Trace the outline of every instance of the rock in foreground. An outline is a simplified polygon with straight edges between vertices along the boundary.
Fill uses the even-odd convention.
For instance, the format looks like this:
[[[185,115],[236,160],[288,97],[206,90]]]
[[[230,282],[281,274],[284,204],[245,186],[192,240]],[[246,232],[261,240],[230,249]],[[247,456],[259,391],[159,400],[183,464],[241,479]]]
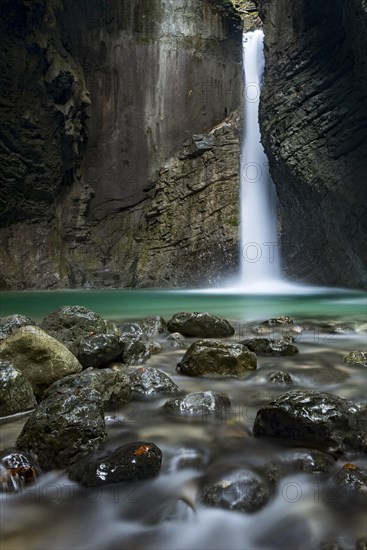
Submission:
[[[41,403],[28,419],[17,441],[17,449],[28,451],[35,455],[41,467],[45,470],[50,470],[56,468],[65,468],[78,457],[80,453],[92,451],[107,436],[104,418],[102,401],[99,393],[93,390],[79,388],[68,393],[54,394]]]
[[[130,375],[131,388],[133,392],[143,396],[149,396],[161,393],[175,393],[180,392],[180,388],[163,372],[157,369],[141,367],[136,370],[135,372]]]
[[[43,391],[56,381],[70,374],[76,373],[82,371],[82,366],[73,354],[61,343],[36,326],[26,326],[20,328],[14,333],[0,343],[0,359],[9,360],[15,368],[21,371],[30,382],[36,396],[42,395]]]
[[[276,437],[288,440],[298,444],[311,446],[335,454],[350,450],[361,451],[367,451],[367,434],[365,428],[365,411],[359,409],[351,402],[332,394],[307,390],[293,390],[282,395],[260,409],[257,414],[254,424],[253,431],[254,435]]]
[[[41,470],[38,464],[32,455],[28,453],[18,451],[15,449],[6,449],[0,453],[0,491],[7,492],[18,492],[27,484],[34,482],[37,477],[41,474]]]
[[[83,460],[69,469],[70,478],[81,483],[82,485],[94,487],[116,482],[141,480],[155,477],[159,472],[162,460],[162,452],[155,444],[150,442],[139,441],[119,447],[114,453],[93,461]]]
[[[257,366],[257,362],[256,355],[250,351],[244,345],[237,343],[230,344],[214,340],[198,340],[192,344],[185,354],[181,361],[177,366],[177,370],[182,374],[190,376],[242,376],[246,374],[251,370],[255,370]]]
[[[168,400],[164,405],[165,410],[177,415],[183,415],[200,416],[203,418],[210,416],[221,418],[225,413],[225,409],[230,406],[230,401],[228,395],[223,392],[215,392],[207,391],[205,392],[195,392],[187,394],[184,398],[180,398]]]
[[[30,410],[36,407],[37,403],[30,383],[20,371],[14,368],[10,362],[0,360],[0,416],[4,416],[11,415],[16,413]]]
[[[180,312],[175,314],[168,322],[167,325],[168,331],[172,333],[178,332],[185,336],[189,336],[205,338],[212,338],[229,337],[233,335],[235,331],[234,327],[231,326],[227,320],[214,316],[208,313],[193,312],[193,313]]]

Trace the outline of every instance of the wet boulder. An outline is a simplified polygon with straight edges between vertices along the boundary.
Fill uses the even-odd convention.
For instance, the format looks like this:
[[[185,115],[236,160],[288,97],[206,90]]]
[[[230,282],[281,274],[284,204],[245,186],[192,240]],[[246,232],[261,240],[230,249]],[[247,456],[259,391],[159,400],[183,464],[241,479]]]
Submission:
[[[292,378],[288,372],[282,371],[275,371],[268,374],[267,378],[270,383],[278,385],[291,385],[294,383],[293,382]]]
[[[120,368],[106,368],[104,369],[85,369],[82,373],[68,376],[56,382],[45,391],[42,397],[45,399],[56,393],[68,392],[70,389],[75,391],[79,388],[91,389],[97,391],[100,395],[105,406],[112,406],[125,404],[129,401],[131,392],[131,386],[129,376],[124,373]]]
[[[0,360],[0,416],[6,416],[21,412],[30,410],[36,407],[37,403],[34,395],[32,386],[22,372],[12,366],[11,362]]]
[[[113,333],[103,333],[99,334],[95,334],[82,338],[77,344],[75,352],[77,357],[83,368],[100,368],[106,365],[107,363],[116,359],[122,354],[125,348],[125,344],[120,335]]]
[[[332,454],[336,454],[350,450],[367,451],[367,436],[365,428],[365,418],[366,412],[353,403],[338,396],[323,392],[308,390],[291,390],[260,408],[256,416],[253,428],[254,436],[264,436],[275,437],[320,449]]]
[[[335,468],[335,459],[329,454],[316,449],[309,449],[298,448],[283,451],[278,460],[272,461],[266,464],[263,472],[271,483],[277,483],[281,478],[294,473],[318,473],[329,472]]]
[[[153,368],[140,367],[133,372],[130,376],[131,389],[134,393],[145,397],[163,393],[175,393],[180,392],[180,388],[170,379],[170,377],[160,370]]]
[[[127,444],[120,447],[111,454],[98,459],[91,460],[85,459],[73,465],[69,470],[69,475],[71,479],[79,482],[83,485],[93,487],[125,481],[134,481],[148,479],[157,476],[161,467],[162,459],[162,452],[154,443],[142,441]]]
[[[242,376],[248,374],[249,371],[256,369],[257,365],[256,355],[245,346],[239,343],[226,343],[214,340],[198,340],[191,345],[177,366],[177,370],[182,374],[190,376]]]
[[[35,481],[38,476],[42,473],[39,465],[30,453],[22,452],[15,449],[6,449],[0,452],[0,491],[5,492],[18,492],[23,489],[26,485]]]
[[[334,506],[345,508],[358,507],[362,506],[363,508],[367,509],[367,470],[352,463],[345,463],[343,467],[336,472],[329,481],[327,487],[328,502],[334,503]]]
[[[114,334],[119,335],[118,327],[110,321],[105,320],[99,315],[86,307],[80,306],[63,306],[48,314],[42,321],[41,326],[46,332],[61,342],[73,353],[77,356],[77,347],[79,343],[83,338],[97,334]]]
[[[259,326],[268,327],[286,327],[293,326],[294,322],[289,316],[279,316],[279,317],[266,320],[260,323]]]
[[[182,416],[198,416],[204,419],[210,416],[221,418],[225,415],[225,411],[230,405],[230,401],[228,396],[225,392],[206,391],[204,392],[194,392],[187,394],[184,398],[169,399],[164,405],[164,409],[170,413]]]
[[[123,363],[127,365],[138,365],[143,363],[151,356],[151,348],[149,340],[147,336],[142,329],[137,323],[130,323],[126,322],[119,326],[121,340],[124,344],[124,349],[122,355],[121,355]]]
[[[241,341],[242,344],[248,347],[248,349],[255,353],[258,356],[289,356],[298,353],[298,349],[295,345],[291,343],[290,339],[285,337],[277,340],[265,338],[252,338]]]
[[[212,482],[208,482],[203,484],[201,495],[201,502],[209,506],[249,513],[255,512],[262,508],[269,501],[270,495],[268,484],[260,475],[250,470],[242,469],[231,471]]]
[[[167,332],[167,324],[163,317],[159,316],[152,316],[144,319],[139,323],[143,331],[149,336],[157,336],[163,334]]]
[[[48,470],[59,468],[65,468],[83,454],[94,450],[107,436],[104,418],[103,403],[99,392],[89,389],[77,388],[68,392],[54,393],[41,403],[28,419],[17,441],[17,448],[34,454],[43,470]]]
[[[34,326],[37,324],[33,320],[23,315],[17,314],[4,317],[0,317],[0,341],[7,337],[19,328],[23,326]]]
[[[367,352],[365,351],[359,350],[358,350],[350,352],[347,356],[344,357],[344,362],[350,365],[358,365],[367,367]]]
[[[235,329],[231,326],[227,320],[214,316],[208,313],[192,312],[194,313],[181,312],[176,314],[168,321],[167,325],[168,331],[172,333],[178,332],[185,336],[199,337],[204,338],[214,338],[229,337],[234,335]]]
[[[40,396],[50,385],[61,378],[81,371],[82,367],[77,359],[65,346],[38,327],[32,326],[26,326],[20,328],[0,343],[0,359],[10,361],[15,368],[21,371],[31,384],[34,392],[36,396]]]
[[[178,332],[174,332],[174,333],[169,334],[166,339],[170,346],[171,347],[176,349],[183,348],[187,347],[183,336],[179,333]]]

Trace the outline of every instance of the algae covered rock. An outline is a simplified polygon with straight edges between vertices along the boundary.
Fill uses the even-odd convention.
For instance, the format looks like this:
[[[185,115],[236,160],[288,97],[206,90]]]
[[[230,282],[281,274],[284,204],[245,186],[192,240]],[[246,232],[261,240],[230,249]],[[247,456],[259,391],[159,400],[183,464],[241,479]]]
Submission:
[[[52,337],[40,328],[33,326],[26,326],[20,328],[0,343],[0,359],[6,360],[10,361],[15,368],[21,371],[31,384],[34,392],[36,396],[40,396],[52,383],[67,375],[76,373],[82,371],[82,366],[74,355],[61,343]]]
[[[45,399],[55,393],[66,392],[80,388],[91,389],[97,391],[100,395],[104,405],[122,405],[130,400],[131,386],[129,377],[118,368],[92,369],[90,368],[83,371],[82,373],[68,376],[56,382],[45,391],[42,397]]]
[[[367,367],[367,352],[365,351],[359,350],[358,350],[350,352],[347,356],[344,357],[344,362],[350,365],[359,365]]]
[[[348,450],[367,451],[366,412],[363,408],[359,408],[353,403],[338,396],[323,392],[308,390],[291,390],[280,396],[268,404],[261,407],[256,416],[253,429],[254,436],[265,436],[281,438],[299,444],[304,444],[321,449],[332,454],[337,454]]]
[[[72,479],[80,482],[82,485],[94,487],[124,481],[133,481],[147,479],[157,476],[161,467],[162,459],[162,452],[154,443],[142,441],[138,441],[120,447],[111,454],[95,460],[83,460],[69,468],[69,474]]]
[[[228,396],[225,392],[207,391],[205,392],[193,392],[188,394],[182,398],[168,400],[164,405],[165,410],[176,415],[188,416],[201,416],[203,419],[209,416],[222,417],[225,413],[225,409],[230,406],[230,401]]]
[[[185,336],[189,336],[205,338],[212,338],[229,337],[234,334],[235,330],[229,323],[227,320],[217,317],[205,312],[204,313],[198,312],[189,313],[185,312],[181,312],[176,314],[168,321],[167,325],[168,331],[172,333],[178,332]]]
[[[135,393],[144,396],[150,396],[162,393],[175,393],[180,392],[180,388],[174,383],[168,375],[158,369],[152,368],[140,367],[130,375],[131,390]]]
[[[245,345],[238,343],[226,343],[214,340],[198,340],[191,345],[177,366],[177,370],[182,374],[190,376],[243,376],[257,367],[257,361],[255,353],[249,351]]]
[[[103,403],[99,392],[90,389],[79,388],[66,392],[52,394],[40,404],[27,420],[17,441],[17,448],[34,454],[43,470],[50,470],[56,468],[64,468],[68,466],[84,453],[88,453],[96,448],[100,442],[106,438],[107,433],[104,418]]]
[[[33,320],[23,315],[17,314],[4,317],[0,317],[0,340],[2,340],[14,332],[14,331],[23,326],[31,326],[37,324]]]
[[[5,416],[14,414],[19,412],[31,410],[37,405],[32,386],[22,372],[12,366],[11,362],[0,360],[0,416]]]

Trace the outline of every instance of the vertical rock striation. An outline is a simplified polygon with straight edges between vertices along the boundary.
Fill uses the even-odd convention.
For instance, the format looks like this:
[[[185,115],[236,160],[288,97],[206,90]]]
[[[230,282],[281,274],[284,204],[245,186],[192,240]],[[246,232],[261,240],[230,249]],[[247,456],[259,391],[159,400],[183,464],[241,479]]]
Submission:
[[[287,277],[312,283],[361,288],[366,284],[366,258],[367,212],[365,199],[367,172],[367,66],[366,62],[367,40],[367,6],[363,0],[319,0],[275,1],[256,0],[264,26],[266,45],[266,63],[265,80],[260,109],[262,139],[269,159],[271,172],[278,190],[283,263]]]

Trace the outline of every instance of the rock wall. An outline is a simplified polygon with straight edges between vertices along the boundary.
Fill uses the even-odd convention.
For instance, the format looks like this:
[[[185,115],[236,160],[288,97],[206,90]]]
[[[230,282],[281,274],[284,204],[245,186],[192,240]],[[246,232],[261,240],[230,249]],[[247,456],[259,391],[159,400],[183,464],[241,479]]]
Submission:
[[[264,28],[266,43],[266,62],[265,81],[260,108],[262,139],[269,159],[271,171],[278,193],[283,264],[288,277],[313,283],[349,287],[363,288],[366,284],[367,230],[366,189],[367,167],[367,98],[366,94],[367,10],[366,2],[359,0],[304,0],[268,2],[264,0],[257,0]]]
[[[3,288],[46,288],[94,286],[200,285],[219,278],[233,269],[238,252],[232,214],[237,209],[238,185],[238,117],[232,117],[226,124],[227,138],[220,135],[210,150],[200,152],[200,158],[177,159],[175,155],[190,136],[208,132],[240,105],[242,79],[241,60],[241,21],[228,2],[219,0],[132,0],[121,2],[114,0],[5,0],[1,5],[4,17],[2,31],[2,81],[0,85],[5,111],[5,130],[0,140],[5,155],[1,158],[1,173],[5,179],[0,208],[3,225],[0,234],[0,283]],[[177,221],[185,210],[188,217],[184,236]],[[207,212],[189,195],[200,197],[202,192],[209,207]],[[166,205],[163,212],[149,216],[161,199]],[[169,216],[173,219],[172,237],[168,239],[169,227],[161,231]],[[207,264],[195,273],[199,260]],[[13,94],[6,94],[10,82]]]

